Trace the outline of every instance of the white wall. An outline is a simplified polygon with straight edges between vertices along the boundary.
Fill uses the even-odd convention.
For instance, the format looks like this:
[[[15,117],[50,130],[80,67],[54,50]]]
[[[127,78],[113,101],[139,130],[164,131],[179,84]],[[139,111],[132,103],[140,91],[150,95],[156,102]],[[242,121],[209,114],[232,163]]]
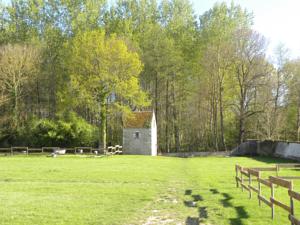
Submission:
[[[157,156],[157,129],[155,115],[153,111],[153,113],[151,123],[151,128],[124,128],[123,131],[123,153],[126,154],[147,155]],[[135,132],[139,132],[140,136],[137,140],[135,137]]]
[[[300,158],[300,144],[298,143],[287,143],[279,142],[276,147],[275,154],[277,156],[290,159],[295,159],[299,160]]]
[[[153,111],[153,114],[151,124],[151,155],[153,156],[157,156],[157,128],[156,123],[155,114]]]
[[[151,129],[149,128],[124,128],[123,131],[123,153],[126,154],[145,155],[152,155],[151,150]],[[140,137],[137,140],[134,136],[135,132],[139,132]]]

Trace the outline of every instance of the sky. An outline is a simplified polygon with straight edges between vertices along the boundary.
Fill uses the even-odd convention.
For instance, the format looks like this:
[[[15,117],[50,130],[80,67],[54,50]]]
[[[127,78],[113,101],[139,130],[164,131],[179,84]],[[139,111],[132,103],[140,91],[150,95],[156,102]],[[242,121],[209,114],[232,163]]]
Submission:
[[[254,24],[253,28],[260,33],[265,36],[269,43],[268,53],[269,57],[273,53],[275,48],[280,43],[284,44],[288,48],[290,49],[290,57],[295,58],[300,57],[300,0],[234,0],[233,2],[240,5],[244,8],[246,8],[249,12],[253,12],[254,16]],[[193,4],[194,8],[196,14],[201,15],[206,11],[213,7],[216,2],[226,2],[230,4],[232,0],[225,0],[221,1],[213,0],[191,0]]]

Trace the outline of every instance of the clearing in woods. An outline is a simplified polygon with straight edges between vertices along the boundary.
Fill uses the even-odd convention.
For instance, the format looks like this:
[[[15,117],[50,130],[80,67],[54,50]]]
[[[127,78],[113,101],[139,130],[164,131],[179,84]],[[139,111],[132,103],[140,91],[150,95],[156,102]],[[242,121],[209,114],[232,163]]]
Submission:
[[[38,156],[15,156],[11,157],[0,157],[0,220],[2,225],[63,224],[81,225],[86,224],[150,224],[212,224],[216,225],[237,224],[254,224],[258,225],[269,224],[289,224],[286,212],[277,208],[274,222],[270,218],[271,214],[270,208],[266,206],[258,207],[258,202],[256,198],[249,200],[248,193],[236,188],[234,166],[238,164],[247,167],[271,165],[280,162],[288,162],[283,160],[267,158],[241,158],[215,157],[193,158],[184,159],[180,158],[137,156],[118,156],[99,158],[81,158],[74,156],[63,156],[56,158],[49,158]],[[284,191],[278,189],[275,194],[284,201],[286,195]],[[294,184],[296,192],[300,190],[300,182],[295,180]],[[286,174],[300,174],[299,170],[286,171]],[[300,207],[296,204],[296,213]]]

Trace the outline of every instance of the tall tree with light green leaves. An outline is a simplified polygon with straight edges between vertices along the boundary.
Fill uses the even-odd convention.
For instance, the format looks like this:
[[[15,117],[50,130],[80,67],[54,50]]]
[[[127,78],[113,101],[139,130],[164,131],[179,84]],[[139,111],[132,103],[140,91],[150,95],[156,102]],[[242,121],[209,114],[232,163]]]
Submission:
[[[181,70],[183,62],[182,52],[177,48],[176,48],[174,39],[167,34],[161,26],[157,24],[152,26],[144,35],[141,41],[142,54],[142,58],[145,64],[144,70],[142,74],[143,86],[145,89],[149,91],[153,100],[152,104],[155,111],[159,130],[159,134],[163,134],[159,137],[159,142],[165,146],[167,152],[170,150],[171,140],[175,140],[175,146],[179,147],[178,124],[178,120],[176,119],[177,113],[176,111],[177,107],[175,97],[178,80],[182,72]],[[170,137],[174,135],[174,139]]]
[[[139,76],[142,69],[142,64],[137,53],[129,51],[125,43],[114,35],[106,37],[104,32],[95,30],[81,33],[76,36],[69,44],[70,51],[69,54],[69,60],[67,60],[68,69],[70,73],[72,91],[74,99],[74,105],[87,104],[90,108],[94,109],[95,107],[99,109],[100,118],[100,130],[102,147],[106,149],[107,109],[107,104],[113,103],[116,104],[120,103],[119,108],[124,111],[129,110],[129,106],[142,106],[147,105],[147,95],[140,89],[139,82]],[[122,102],[115,102],[118,96],[128,103],[122,106]],[[110,97],[110,102],[107,101]]]
[[[210,103],[211,113],[210,132],[212,136],[213,144],[216,149],[226,149],[226,145],[225,136],[226,136],[225,119],[227,113],[225,109],[230,103],[226,102],[226,96],[229,92],[230,86],[227,86],[228,81],[232,81],[232,75],[234,72],[234,56],[236,55],[235,42],[235,35],[238,29],[248,29],[252,23],[251,14],[243,10],[238,6],[231,4],[229,7],[225,2],[220,4],[215,4],[214,7],[205,13],[200,18],[200,34],[202,45],[200,62],[205,72],[208,76],[208,82],[210,86]]]
[[[287,133],[285,136],[287,136],[291,138],[292,139],[299,141],[300,139],[300,88],[299,90],[300,82],[300,60],[298,59],[286,63],[283,68],[288,77],[287,84],[288,91],[287,96],[285,99],[288,103],[287,106],[287,113],[285,114],[286,118],[286,123],[285,125]]]

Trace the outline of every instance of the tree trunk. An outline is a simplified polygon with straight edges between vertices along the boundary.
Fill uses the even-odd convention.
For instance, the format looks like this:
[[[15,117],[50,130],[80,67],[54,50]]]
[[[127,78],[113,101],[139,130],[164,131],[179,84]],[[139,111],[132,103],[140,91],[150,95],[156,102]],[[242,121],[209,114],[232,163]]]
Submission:
[[[165,128],[165,146],[166,150],[169,154],[170,151],[169,146],[169,81],[167,78],[166,85],[166,100],[165,105],[166,103],[165,110],[166,110],[165,113],[166,115],[165,120],[166,125]]]
[[[244,118],[243,120],[242,116],[240,116],[239,121],[239,142],[241,145],[244,141],[245,128],[244,125]]]
[[[214,121],[213,119],[214,125],[214,143],[216,151],[219,151],[219,144],[218,129],[218,106],[217,102],[214,102],[214,113],[213,111],[214,117]]]
[[[156,71],[155,82],[155,100],[154,98],[155,102],[155,115],[157,127],[158,137],[159,137],[160,126],[159,125],[159,118],[158,111],[159,113],[158,104],[159,99],[158,95],[159,97],[158,86],[158,75]],[[159,148],[159,138],[157,138],[157,145]]]
[[[221,148],[225,150],[227,150],[226,147],[224,133],[224,120],[223,109],[224,111],[223,106],[223,86],[221,81],[219,84],[219,106],[220,122],[220,129],[221,135],[220,133],[221,139]]]
[[[154,93],[155,91],[155,108],[156,120],[158,120],[157,116],[158,118],[158,76],[156,72],[155,81],[155,88]]]
[[[172,100],[173,116],[174,132],[175,146],[175,150],[176,152],[180,151],[180,139],[179,130],[177,114],[176,103],[175,90],[174,83],[172,86]]]
[[[240,144],[244,142],[245,130],[244,112],[244,98],[242,94],[242,97],[240,101],[240,107],[239,124],[239,142]]]
[[[208,147],[209,147],[213,146],[213,142],[212,137],[213,139],[212,135],[213,137],[213,122],[214,118],[213,113],[213,100],[211,96],[210,95],[209,102],[209,108],[210,106],[209,115],[209,135],[207,136],[208,138]]]
[[[212,105],[213,121],[213,144],[216,151],[219,151],[218,128],[218,109],[217,94],[215,84],[213,84],[212,101]]]
[[[37,77],[36,86],[36,101],[37,107],[36,105],[37,109],[37,112],[38,118],[41,118],[41,112],[40,97],[40,91],[38,78]]]
[[[298,100],[297,115],[297,141],[299,141],[300,137],[300,99]]]
[[[175,108],[173,110],[174,126],[174,132],[175,144],[175,148],[176,152],[180,151],[180,142],[179,129],[177,119],[177,112]]]
[[[219,36],[219,42],[217,50],[217,68],[218,66],[217,75],[217,85],[218,85],[217,89],[218,93],[215,95],[218,95],[219,106],[220,124],[220,139],[221,149],[225,149],[224,131],[223,106],[223,79],[224,73],[223,75],[221,71],[220,54],[220,47],[221,39]],[[217,141],[217,145],[219,146],[219,144]],[[218,122],[216,119],[216,123]],[[216,105],[218,105],[217,102]],[[217,128],[218,130],[218,125]]]
[[[100,141],[102,145],[101,147],[104,149],[106,149],[106,136],[107,118],[106,100],[106,98],[105,96],[101,96],[100,103],[100,120],[101,118],[100,127],[100,132],[101,138],[100,136]]]
[[[239,113],[238,117],[239,121],[239,133],[238,138],[239,144],[243,143],[244,142],[245,134],[245,113],[246,109],[245,107],[246,95],[247,91],[245,83],[245,74],[242,66],[237,72],[237,76],[239,84],[240,99],[239,100]]]
[[[55,118],[56,112],[56,86],[57,82],[56,77],[55,65],[56,61],[56,55],[52,56],[52,54],[50,51],[50,56],[49,56],[51,59],[51,63],[54,64],[50,66],[50,86],[50,109],[49,113],[51,118]]]
[[[16,84],[14,87],[14,106],[13,119],[13,123],[15,124],[13,124],[16,129],[18,129],[19,125],[19,101],[18,88]]]

